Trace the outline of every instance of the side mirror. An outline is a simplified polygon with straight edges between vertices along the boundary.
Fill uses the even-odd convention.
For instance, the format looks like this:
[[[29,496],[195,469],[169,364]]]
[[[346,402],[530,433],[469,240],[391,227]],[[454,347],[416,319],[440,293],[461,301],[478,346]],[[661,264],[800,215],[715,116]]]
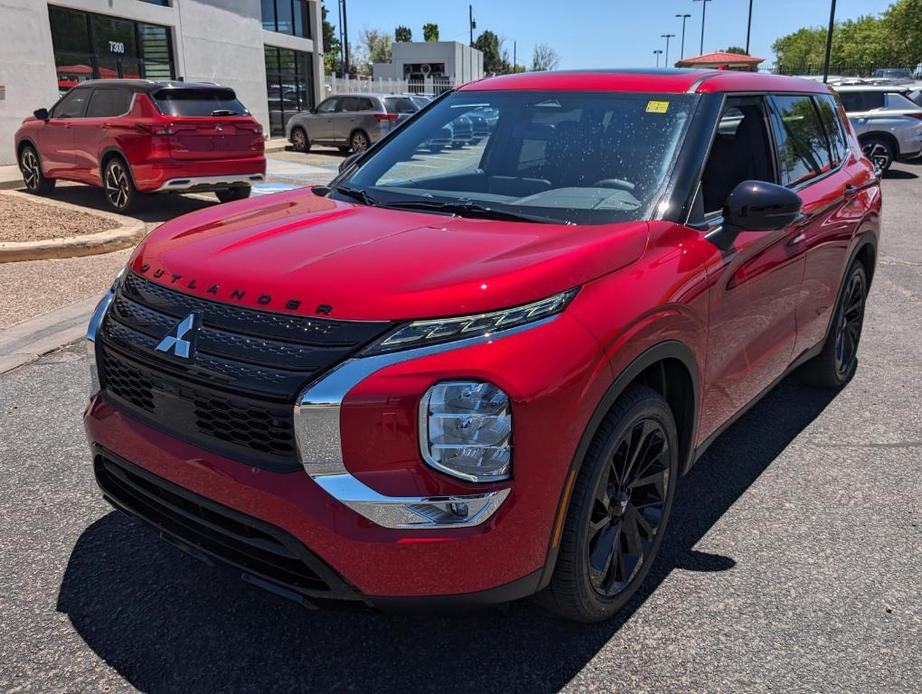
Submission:
[[[44,121],[48,121],[50,117],[49,112],[47,108],[39,108],[33,112],[33,115],[36,119]]]
[[[338,171],[341,173],[351,167],[354,162],[361,156],[362,152],[358,152],[352,154],[347,157],[340,163]]]
[[[795,222],[801,214],[802,200],[794,191],[772,183],[754,180],[746,180],[737,185],[728,196],[723,211],[724,221],[728,224],[741,229],[760,231],[780,230]]]

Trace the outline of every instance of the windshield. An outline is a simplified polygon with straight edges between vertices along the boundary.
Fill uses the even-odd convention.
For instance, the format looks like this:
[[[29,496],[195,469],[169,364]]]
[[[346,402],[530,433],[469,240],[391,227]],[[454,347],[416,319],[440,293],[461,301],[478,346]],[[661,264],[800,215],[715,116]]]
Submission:
[[[483,217],[485,209],[511,217],[514,213],[530,220],[583,224],[599,224],[648,218],[661,193],[690,116],[695,96],[627,93],[511,91],[455,91],[401,130],[341,184],[349,191],[345,199],[386,206],[423,208],[437,211],[440,203],[448,213],[463,215],[474,210]]]
[[[218,115],[245,115],[249,113],[236,98],[235,94],[232,90],[224,88],[171,88],[157,91],[153,95],[154,101],[161,112],[166,115],[184,117],[190,116],[195,117]]]

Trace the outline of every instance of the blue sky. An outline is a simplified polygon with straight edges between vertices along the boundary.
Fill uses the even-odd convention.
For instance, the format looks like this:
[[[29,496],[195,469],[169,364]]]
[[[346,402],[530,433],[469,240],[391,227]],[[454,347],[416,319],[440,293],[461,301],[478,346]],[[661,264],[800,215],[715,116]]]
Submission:
[[[518,63],[529,63],[533,46],[538,43],[548,43],[561,55],[561,68],[648,66],[655,64],[654,48],[665,49],[664,32],[677,34],[670,47],[670,63],[678,58],[681,21],[673,16],[680,13],[692,14],[686,25],[686,55],[697,55],[700,39],[702,3],[689,0],[575,0],[566,3],[558,0],[474,0],[473,5],[477,31],[491,29],[504,39],[511,59],[513,39],[518,43]],[[414,40],[422,40],[422,24],[431,21],[438,23],[442,40],[468,41],[468,3],[454,0],[347,0],[350,41],[356,41],[360,30],[366,27],[392,31],[397,24],[405,24],[411,28]],[[828,20],[829,0],[754,0],[751,52],[773,63],[771,44],[778,37],[804,26],[825,26]],[[748,0],[714,0],[708,2],[704,51],[709,52],[731,45],[745,46]],[[893,0],[837,0],[837,20],[882,12]],[[325,0],[331,22],[337,23],[337,0]]]

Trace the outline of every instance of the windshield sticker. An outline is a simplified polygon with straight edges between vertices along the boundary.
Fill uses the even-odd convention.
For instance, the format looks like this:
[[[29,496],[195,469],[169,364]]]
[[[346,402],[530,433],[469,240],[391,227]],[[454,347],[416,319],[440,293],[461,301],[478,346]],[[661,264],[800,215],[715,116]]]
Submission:
[[[651,113],[658,113],[663,114],[667,112],[669,106],[669,102],[662,101],[651,100],[647,102],[646,112]]]

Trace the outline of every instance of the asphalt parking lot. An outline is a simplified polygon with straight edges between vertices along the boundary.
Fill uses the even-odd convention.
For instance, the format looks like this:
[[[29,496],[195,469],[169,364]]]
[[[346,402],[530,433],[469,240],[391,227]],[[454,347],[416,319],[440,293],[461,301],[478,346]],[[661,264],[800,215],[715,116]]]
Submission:
[[[897,166],[884,183],[885,207],[882,249],[869,303],[857,377],[839,393],[812,390],[789,378],[720,438],[681,484],[665,547],[644,589],[615,620],[597,626],[579,626],[557,621],[526,601],[501,610],[459,615],[385,614],[345,607],[310,612],[194,561],[103,502],[95,488],[80,420],[88,379],[82,345],[74,345],[0,376],[3,443],[0,459],[0,691],[353,691],[554,691],[562,689],[609,691],[919,691],[922,684],[922,423],[922,237],[922,163]]]

